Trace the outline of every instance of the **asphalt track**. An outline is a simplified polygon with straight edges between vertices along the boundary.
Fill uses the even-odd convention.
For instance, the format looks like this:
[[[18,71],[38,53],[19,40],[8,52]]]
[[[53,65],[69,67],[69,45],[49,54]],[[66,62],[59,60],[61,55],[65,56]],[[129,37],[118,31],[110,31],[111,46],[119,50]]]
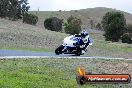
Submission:
[[[101,57],[95,56],[93,57],[85,56],[81,55],[83,56],[77,56],[69,54],[67,54],[55,55],[55,53],[51,52],[35,52],[29,51],[15,50],[0,50],[0,58],[6,58],[10,59],[15,58],[84,58],[91,59],[89,58],[102,59],[125,59],[123,58],[119,58],[105,57]]]

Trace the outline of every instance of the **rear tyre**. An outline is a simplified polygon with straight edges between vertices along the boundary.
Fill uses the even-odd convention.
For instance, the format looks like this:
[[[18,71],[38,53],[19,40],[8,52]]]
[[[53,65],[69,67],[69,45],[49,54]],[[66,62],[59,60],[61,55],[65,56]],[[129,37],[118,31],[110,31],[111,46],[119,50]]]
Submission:
[[[81,54],[81,52],[76,52],[75,54],[76,56],[80,56]]]
[[[64,47],[65,46],[61,45],[55,50],[55,54],[57,55],[62,54],[62,49],[63,51]]]

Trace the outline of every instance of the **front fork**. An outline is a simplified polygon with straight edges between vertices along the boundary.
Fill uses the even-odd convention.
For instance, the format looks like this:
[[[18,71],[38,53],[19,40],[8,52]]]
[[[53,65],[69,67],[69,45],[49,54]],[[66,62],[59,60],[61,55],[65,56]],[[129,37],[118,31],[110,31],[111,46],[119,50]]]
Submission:
[[[63,53],[67,48],[67,47],[63,45],[64,47],[62,50]]]

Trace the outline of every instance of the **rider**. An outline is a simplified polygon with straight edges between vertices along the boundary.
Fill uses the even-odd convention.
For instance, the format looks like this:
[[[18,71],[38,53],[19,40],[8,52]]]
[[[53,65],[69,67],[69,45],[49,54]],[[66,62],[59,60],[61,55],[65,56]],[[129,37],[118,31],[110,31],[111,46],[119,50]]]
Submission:
[[[75,35],[75,37],[81,37],[82,42],[81,46],[83,47],[80,49],[83,51],[81,51],[83,55],[86,51],[87,49],[87,45],[88,47],[89,43],[91,43],[91,42],[89,38],[89,35],[87,31],[83,30],[79,35]]]

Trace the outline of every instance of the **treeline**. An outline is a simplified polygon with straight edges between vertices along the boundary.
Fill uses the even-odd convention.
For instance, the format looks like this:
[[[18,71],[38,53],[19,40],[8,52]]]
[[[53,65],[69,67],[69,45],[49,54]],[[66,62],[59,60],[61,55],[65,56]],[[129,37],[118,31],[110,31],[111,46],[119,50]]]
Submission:
[[[105,32],[104,34],[106,41],[119,42],[117,41],[122,40],[123,43],[127,43],[131,44],[132,42],[132,25],[129,24],[129,25],[126,24],[126,20],[124,14],[120,12],[108,12],[104,15],[106,16],[103,16],[102,22],[102,26]]]
[[[68,34],[79,34],[79,33],[81,30],[81,24],[82,22],[80,21],[82,20],[76,17],[70,16],[64,24],[63,19],[60,19],[56,17],[53,17],[45,19],[44,23],[44,27],[49,30],[53,31],[62,32],[62,31]],[[62,28],[63,27],[65,28]],[[63,29],[65,30],[62,30]]]
[[[110,12],[106,13],[103,17],[102,21],[96,25],[96,28],[100,29],[98,30],[103,30],[104,32],[105,40],[107,41],[118,42],[120,39],[122,42],[123,43],[127,43],[131,44],[132,42],[132,26],[131,24],[127,25],[126,22],[126,20],[124,14],[120,12]],[[62,25],[64,28],[63,28],[65,33],[70,34],[78,34],[81,30],[81,23],[82,25],[81,19],[80,19],[76,17],[70,16],[72,17],[69,17],[65,23],[62,22],[64,21],[56,17],[52,17],[45,20],[44,23],[45,28],[49,30],[56,31],[58,32],[59,30],[61,33],[62,29]],[[92,24],[92,21],[91,22]]]
[[[36,25],[35,24],[37,23],[38,17],[34,15],[28,14],[28,11],[30,7],[28,1],[29,0],[0,0],[0,17],[3,18],[8,18],[10,20],[17,21],[15,20],[22,19],[23,21],[24,22],[30,24]],[[25,20],[28,19],[30,20]]]

